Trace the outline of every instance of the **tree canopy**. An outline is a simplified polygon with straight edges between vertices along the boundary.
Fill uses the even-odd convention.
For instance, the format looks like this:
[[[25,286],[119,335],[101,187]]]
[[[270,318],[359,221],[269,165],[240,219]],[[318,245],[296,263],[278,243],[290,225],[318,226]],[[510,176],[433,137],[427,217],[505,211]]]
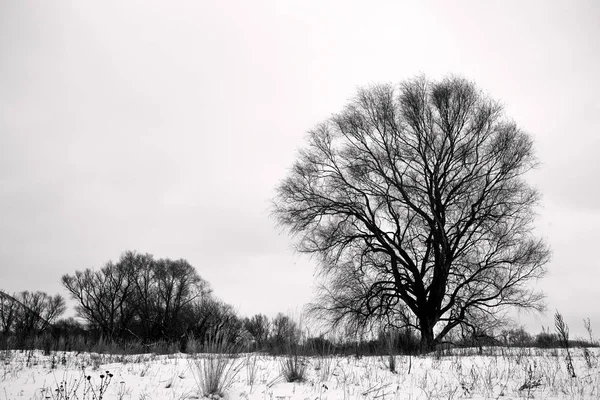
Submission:
[[[522,177],[536,165],[532,138],[505,116],[501,105],[478,90],[474,84],[460,77],[450,77],[438,82],[419,77],[396,85],[384,84],[361,89],[346,107],[309,131],[307,145],[301,151],[291,171],[278,187],[273,212],[277,221],[296,237],[298,251],[317,255],[322,283],[320,295],[313,308],[336,324],[350,323],[362,328],[374,323],[395,326],[410,326],[420,331],[422,350],[430,350],[455,328],[476,330],[491,326],[502,318],[510,307],[541,310],[544,296],[530,288],[531,281],[543,276],[550,252],[545,242],[533,235],[534,209],[540,196]]]

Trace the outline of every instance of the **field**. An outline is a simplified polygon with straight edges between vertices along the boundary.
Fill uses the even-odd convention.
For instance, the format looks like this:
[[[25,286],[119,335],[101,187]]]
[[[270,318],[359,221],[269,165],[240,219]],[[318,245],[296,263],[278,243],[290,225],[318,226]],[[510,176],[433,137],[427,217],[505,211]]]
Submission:
[[[305,400],[496,399],[600,399],[600,369],[598,363],[599,349],[572,349],[575,378],[568,371],[564,349],[555,349],[489,347],[481,349],[457,349],[424,356],[345,357],[276,357],[259,353],[232,355],[209,354],[137,355],[113,355],[89,353],[57,352],[45,355],[40,351],[0,351],[0,400],[31,399],[133,399],[138,400],[167,399],[180,400],[206,397],[247,400]],[[206,380],[220,378],[220,389],[208,393]],[[304,381],[287,382],[284,376],[303,373]]]

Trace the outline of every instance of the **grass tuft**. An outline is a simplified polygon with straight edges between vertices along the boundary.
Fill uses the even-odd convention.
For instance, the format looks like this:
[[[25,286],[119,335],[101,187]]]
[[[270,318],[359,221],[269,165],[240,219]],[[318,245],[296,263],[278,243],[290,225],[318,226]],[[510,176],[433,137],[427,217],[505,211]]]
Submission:
[[[204,349],[205,353],[201,354],[193,354],[189,360],[190,368],[200,394],[205,397],[223,397],[231,387],[235,378],[241,369],[242,363],[231,356],[236,351],[235,346],[231,344],[223,336],[209,339]]]
[[[306,365],[305,360],[296,353],[292,355],[284,357],[281,363],[281,373],[284,378],[287,382],[302,382],[306,380]]]

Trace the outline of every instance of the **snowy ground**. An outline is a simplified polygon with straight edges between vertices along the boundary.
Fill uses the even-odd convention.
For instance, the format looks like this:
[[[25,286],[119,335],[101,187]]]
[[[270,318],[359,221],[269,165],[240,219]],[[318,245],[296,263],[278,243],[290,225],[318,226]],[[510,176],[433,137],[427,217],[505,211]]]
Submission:
[[[286,383],[281,374],[283,358],[257,354],[249,354],[228,358],[232,379],[231,387],[225,394],[225,399],[256,400],[314,400],[479,399],[600,399],[600,382],[599,349],[591,349],[587,358],[581,348],[572,349],[576,377],[572,378],[568,372],[564,350],[484,348],[481,356],[476,349],[462,349],[441,357],[433,355],[417,357],[395,356],[397,374],[390,371],[387,357],[312,357],[304,359],[306,378],[305,382]],[[204,363],[183,354],[160,356],[152,354],[129,356],[66,353],[58,352],[45,357],[41,352],[1,351],[0,356],[0,400],[27,399],[110,399],[131,400],[171,399],[177,400],[202,398],[202,393],[198,386],[199,367]]]

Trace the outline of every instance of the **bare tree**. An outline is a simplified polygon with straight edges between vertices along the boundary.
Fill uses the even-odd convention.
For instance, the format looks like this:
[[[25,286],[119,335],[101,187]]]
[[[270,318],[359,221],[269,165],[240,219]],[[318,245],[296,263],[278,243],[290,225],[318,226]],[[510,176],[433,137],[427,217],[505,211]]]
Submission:
[[[258,349],[261,349],[268,338],[269,334],[270,326],[270,322],[267,316],[262,314],[257,314],[250,318],[244,318],[244,327],[249,333],[255,341]]]
[[[18,303],[14,297],[7,294],[0,290],[0,331],[3,335],[7,335],[11,333],[17,311]]]
[[[78,315],[86,320],[91,326],[96,328],[105,336],[114,340],[129,330],[129,326],[135,315],[136,307],[133,306],[131,301],[134,297],[135,291],[133,276],[126,263],[118,263],[108,262],[99,270],[86,269],[82,271],[76,271],[74,275],[63,275],[62,284],[70,293],[72,298],[78,301],[76,308]]]
[[[132,275],[134,290],[132,303],[136,311],[133,329],[146,340],[155,339],[156,333],[160,330],[157,324],[159,319],[158,314],[160,314],[160,305],[158,300],[155,275],[155,262],[152,255],[148,254],[140,254],[129,251],[124,254],[121,258],[121,262],[128,265],[128,269]]]
[[[218,337],[224,338],[231,343],[235,343],[242,338],[244,332],[243,321],[240,319],[232,306],[218,299],[209,296],[194,301],[189,314],[190,322],[189,330],[201,343],[205,344]]]
[[[271,337],[275,346],[276,346],[278,350],[282,350],[285,345],[289,346],[297,343],[300,338],[301,332],[298,323],[291,318],[291,317],[280,312],[272,320],[271,324],[272,330]]]
[[[157,302],[160,306],[159,324],[164,336],[170,336],[177,335],[177,332],[186,330],[183,326],[182,313],[185,307],[189,305],[194,301],[205,297],[210,293],[209,284],[199,276],[195,269],[184,259],[174,261],[167,259],[161,259],[156,262],[154,267],[157,292]]]
[[[15,323],[15,330],[18,335],[26,336],[30,334],[42,332],[51,326],[52,322],[62,315],[66,309],[66,304],[64,298],[59,295],[52,296],[40,291],[34,292],[24,291],[13,296],[23,305],[19,309]]]
[[[19,337],[24,338],[36,333],[40,333],[51,327],[55,320],[65,312],[66,308],[66,304],[64,298],[59,295],[52,296],[40,291],[35,292],[25,291],[20,292],[11,296],[0,290],[0,333],[6,335],[13,333]]]
[[[361,90],[345,109],[309,131],[307,146],[302,150],[288,177],[278,186],[273,212],[278,222],[298,238],[298,250],[318,257],[323,282],[321,295],[315,307],[337,324],[352,322],[363,327],[376,320],[420,330],[422,351],[430,350],[455,327],[474,328],[495,321],[511,307],[540,310],[543,306],[543,296],[527,287],[531,280],[543,277],[550,249],[532,234],[533,209],[539,200],[538,193],[523,180],[523,174],[535,167],[532,139],[503,114],[501,105],[481,93],[473,84],[461,78],[453,77],[434,83],[422,77],[396,85],[378,85]]]
[[[99,270],[87,269],[83,271],[76,271],[74,275],[63,275],[62,280],[63,285],[78,302],[77,309],[78,315],[86,320],[91,325],[99,329],[101,333],[111,338],[134,336],[145,340],[166,339],[174,339],[186,332],[188,323],[185,319],[185,307],[190,308],[193,301],[208,295],[210,291],[209,284],[199,276],[196,270],[185,260],[174,261],[167,259],[154,260],[152,255],[128,251],[122,254],[117,263],[109,262]]]

